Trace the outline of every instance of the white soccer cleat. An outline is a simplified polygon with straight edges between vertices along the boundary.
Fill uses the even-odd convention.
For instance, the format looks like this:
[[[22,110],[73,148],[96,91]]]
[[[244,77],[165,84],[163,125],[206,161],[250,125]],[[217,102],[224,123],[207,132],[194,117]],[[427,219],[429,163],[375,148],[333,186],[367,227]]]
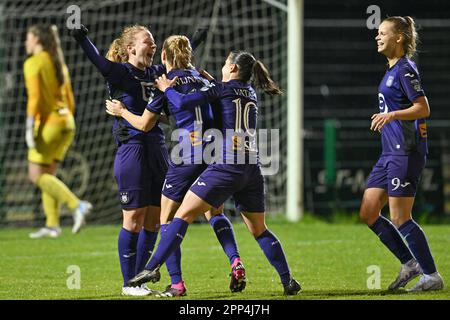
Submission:
[[[29,237],[32,239],[45,238],[56,238],[60,236],[61,234],[61,229],[58,227],[53,228],[45,227],[44,227],[35,232],[29,234]]]
[[[127,296],[145,296],[153,294],[153,290],[147,288],[146,286],[142,285],[143,286],[131,287],[122,287],[122,295]]]
[[[93,207],[91,203],[81,200],[77,208],[75,210],[73,214],[74,224],[72,229],[72,233],[75,234],[79,232],[82,227],[86,224],[85,218],[89,213],[92,209]]]
[[[423,273],[418,263],[415,259],[412,259],[407,262],[406,263],[401,265],[401,268],[399,274],[395,280],[390,285],[388,289],[391,290],[395,290],[406,286],[408,282],[409,282]]]
[[[409,292],[419,292],[424,291],[441,290],[444,288],[444,284],[443,280],[441,276],[438,272],[436,272],[430,275],[425,274],[420,278],[419,282],[409,289],[406,290]]]

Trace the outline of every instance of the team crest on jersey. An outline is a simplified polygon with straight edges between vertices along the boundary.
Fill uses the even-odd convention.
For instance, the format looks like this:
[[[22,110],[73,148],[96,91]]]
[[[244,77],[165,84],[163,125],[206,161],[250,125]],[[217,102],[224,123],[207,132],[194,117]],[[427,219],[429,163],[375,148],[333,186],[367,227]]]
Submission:
[[[120,192],[120,200],[122,204],[128,204],[130,200],[129,197],[128,192]]]
[[[394,80],[394,76],[389,76],[386,82],[386,86],[389,87],[393,86],[392,85]]]

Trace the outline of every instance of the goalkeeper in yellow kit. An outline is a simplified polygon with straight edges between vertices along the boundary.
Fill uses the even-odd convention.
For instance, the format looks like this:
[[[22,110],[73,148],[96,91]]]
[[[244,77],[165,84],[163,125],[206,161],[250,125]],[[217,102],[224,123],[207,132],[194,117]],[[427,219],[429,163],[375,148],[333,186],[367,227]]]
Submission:
[[[42,191],[42,203],[46,218],[46,226],[35,232],[30,234],[31,238],[51,237],[56,238],[61,234],[59,222],[59,212],[61,203],[67,206],[73,211],[74,223],[72,232],[77,233],[85,223],[85,217],[93,207],[89,202],[80,200],[64,183],[55,176],[58,163],[62,161],[74,138],[75,132],[75,123],[73,115],[75,107],[73,94],[68,69],[65,63],[56,26],[34,25],[28,29],[25,45],[26,51],[29,56],[24,65],[24,74],[28,100],[27,104],[26,141],[28,148],[28,167],[29,179]]]

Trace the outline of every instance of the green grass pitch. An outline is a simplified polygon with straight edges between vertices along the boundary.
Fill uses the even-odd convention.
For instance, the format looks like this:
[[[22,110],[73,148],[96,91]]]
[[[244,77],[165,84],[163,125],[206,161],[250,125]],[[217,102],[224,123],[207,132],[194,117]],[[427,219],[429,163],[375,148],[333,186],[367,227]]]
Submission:
[[[244,292],[232,294],[229,290],[229,264],[210,226],[206,224],[190,226],[182,246],[183,254],[182,266],[189,294],[183,300],[226,299],[239,300],[308,299],[450,299],[450,255],[448,250],[450,242],[450,225],[424,225],[438,268],[447,286],[443,291],[413,294],[402,291],[392,293],[385,290],[397,274],[400,265],[397,261],[366,226],[359,224],[329,224],[321,222],[303,222],[291,224],[281,219],[270,219],[268,223],[269,228],[276,233],[283,245],[293,274],[301,283],[303,289],[297,296],[283,297],[279,277],[266,259],[255,240],[251,236],[243,223],[234,223],[239,249],[247,271],[247,287]],[[117,253],[117,237],[120,225],[89,226],[78,235],[72,235],[69,228],[64,228],[60,239],[45,239],[33,240],[28,238],[29,229],[0,229],[0,299],[160,299],[155,297],[132,298],[121,296],[121,278]],[[67,282],[69,277],[68,268],[73,265],[80,267],[80,289],[68,289]],[[367,272],[367,267],[376,265],[380,269],[381,289],[368,289],[367,282],[373,274]],[[171,281],[164,266],[161,281],[149,287],[161,290]],[[413,280],[408,287],[417,281]]]

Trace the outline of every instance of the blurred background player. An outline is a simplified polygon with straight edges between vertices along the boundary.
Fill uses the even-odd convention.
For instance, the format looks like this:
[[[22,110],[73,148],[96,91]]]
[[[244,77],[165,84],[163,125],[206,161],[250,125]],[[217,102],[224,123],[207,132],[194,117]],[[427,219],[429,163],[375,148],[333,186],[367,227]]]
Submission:
[[[56,238],[61,234],[60,223],[60,205],[63,204],[69,207],[73,212],[74,223],[72,233],[78,233],[85,222],[85,217],[93,207],[89,202],[80,200],[55,174],[59,163],[63,160],[74,138],[75,132],[75,123],[73,115],[75,110],[75,103],[68,69],[65,63],[56,26],[36,24],[30,27],[27,32],[25,46],[28,57],[24,65],[24,73],[27,95],[26,141],[28,148],[28,165],[29,179],[41,190],[43,207],[46,218],[46,227],[30,234],[31,238],[51,237]]]
[[[117,101],[107,101],[107,112],[112,115],[122,117],[136,127],[147,131],[151,129],[157,120],[163,108],[168,107],[168,112],[174,116],[179,134],[179,143],[184,146],[180,164],[176,164],[169,159],[169,166],[162,192],[161,207],[161,242],[167,237],[166,229],[176,212],[190,187],[207,166],[203,158],[204,147],[210,142],[202,135],[213,126],[213,112],[210,104],[206,103],[190,108],[180,108],[176,105],[168,103],[163,93],[157,90],[142,116],[136,116]],[[186,93],[206,89],[210,82],[203,78],[192,64],[193,52],[188,38],[180,35],[174,35],[167,38],[164,42],[161,55],[161,59],[166,69],[168,79],[178,79],[175,88],[181,92]],[[229,259],[232,270],[230,288],[232,292],[242,291],[245,287],[245,270],[240,258],[232,225],[228,219],[223,213],[223,205],[218,209],[213,209],[205,214],[213,228],[223,248]],[[170,275],[172,284],[161,294],[164,296],[181,296],[185,294],[186,290],[181,274],[181,250],[178,246],[165,262]]]
[[[417,38],[414,20],[410,17],[395,16],[385,19],[379,27],[379,31],[376,39],[379,53],[383,54],[388,59],[388,69],[379,86],[379,113],[372,116],[371,130],[381,131],[382,153],[368,179],[361,205],[360,214],[361,218],[399,260],[402,264],[398,277],[388,288],[392,290],[403,287],[411,280],[423,273],[419,282],[407,291],[416,291],[439,290],[443,288],[443,281],[437,270],[425,235],[422,229],[412,218],[412,210],[421,173],[426,163],[427,151],[427,135],[425,118],[430,114],[429,104],[421,85],[418,69],[410,59],[415,54]],[[381,210],[388,203],[392,223],[381,215]],[[402,234],[408,246],[403,242]]]
[[[269,73],[263,63],[253,57],[250,53],[241,51],[233,51],[227,58],[222,70],[222,83],[216,83],[198,92],[185,95],[171,88],[175,81],[169,80],[164,76],[157,80],[157,88],[164,92],[169,101],[180,108],[190,108],[220,99],[222,110],[222,131],[225,138],[222,155],[226,162],[210,164],[189,189],[172,222],[167,229],[167,237],[159,243],[158,247],[144,270],[129,282],[133,284],[139,284],[150,281],[159,281],[159,267],[167,258],[181,243],[189,225],[193,222],[196,216],[212,207],[217,208],[227,199],[232,196],[235,200],[236,206],[241,213],[248,228],[260,246],[266,257],[279,274],[286,295],[296,295],[301,289],[300,284],[292,277],[280,240],[265,225],[265,194],[264,179],[262,175],[258,158],[258,152],[254,137],[257,124],[257,95],[249,81],[253,79],[257,87],[272,95],[283,93],[270,77]],[[236,160],[244,154],[245,164],[236,164]],[[227,130],[233,132],[233,137],[227,136]],[[241,132],[246,133],[246,137],[238,136]],[[256,163],[252,165],[252,156]],[[231,165],[228,159],[232,159]]]

